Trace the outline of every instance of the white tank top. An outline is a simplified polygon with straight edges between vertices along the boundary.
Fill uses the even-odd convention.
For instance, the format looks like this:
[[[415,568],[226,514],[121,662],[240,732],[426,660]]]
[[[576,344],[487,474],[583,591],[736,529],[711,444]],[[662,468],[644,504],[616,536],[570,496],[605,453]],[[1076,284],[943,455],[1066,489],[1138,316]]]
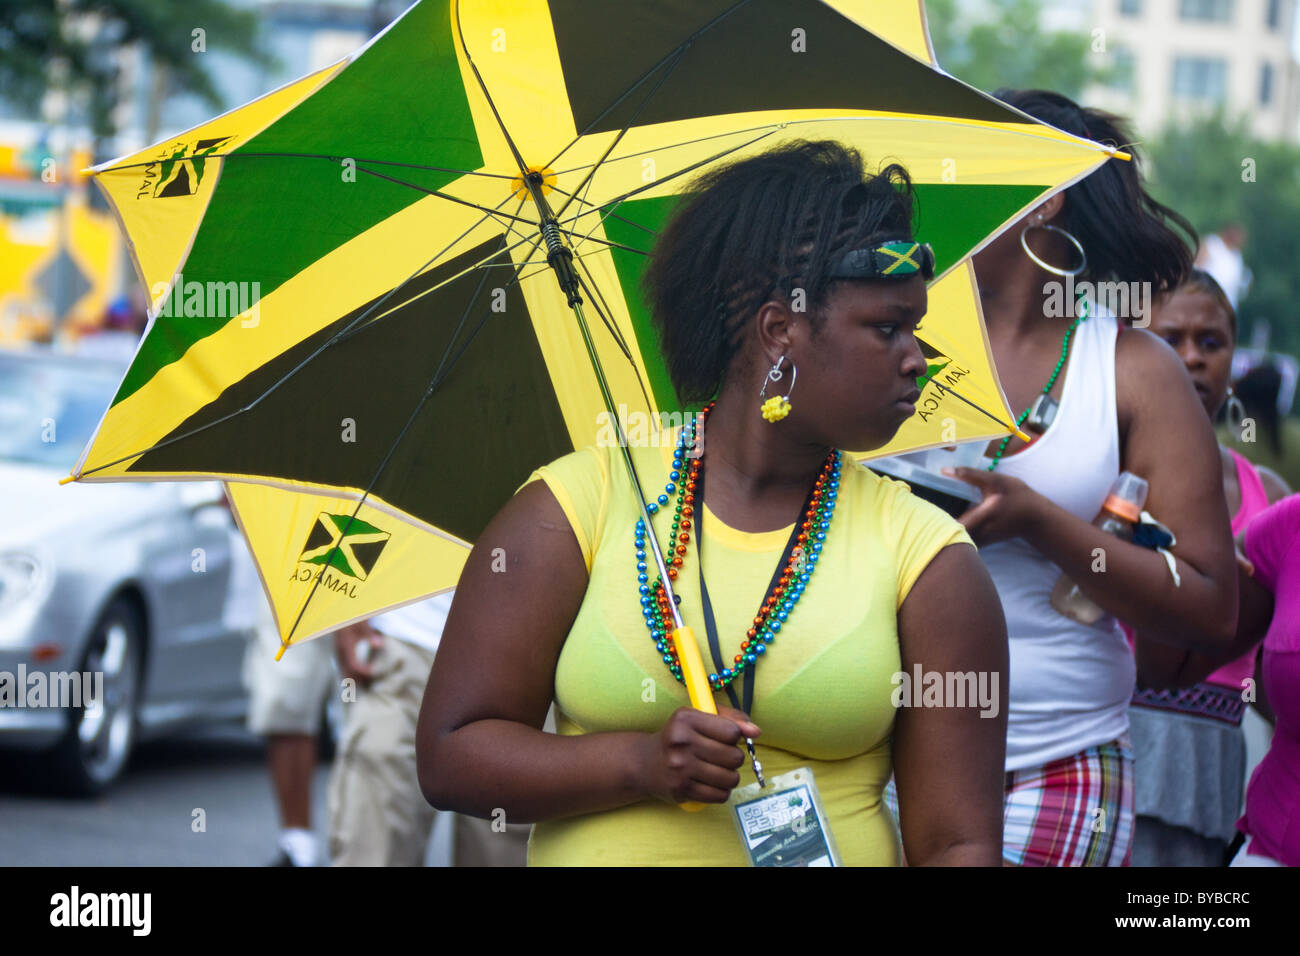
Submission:
[[[981,547],[980,553],[995,582],[1004,609],[1010,641],[1009,699],[1006,770],[1031,768],[1116,739],[1128,731],[1127,707],[1135,686],[1134,658],[1113,616],[1105,615],[1092,625],[1081,624],[1058,613],[1050,606],[1050,595],[1062,570],[1020,538]],[[1000,461],[997,471],[1019,478],[1046,498],[1083,520],[1092,523],[1120,469],[1115,373],[1116,318],[1088,303],[1093,316],[1079,324],[1072,345],[1057,417],[1047,432],[1029,447]]]

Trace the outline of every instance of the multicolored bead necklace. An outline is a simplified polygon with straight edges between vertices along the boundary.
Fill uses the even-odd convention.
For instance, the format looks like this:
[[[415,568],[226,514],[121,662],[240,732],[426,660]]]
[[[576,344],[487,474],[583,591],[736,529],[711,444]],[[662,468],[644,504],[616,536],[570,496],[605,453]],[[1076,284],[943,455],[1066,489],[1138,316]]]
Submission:
[[[747,670],[753,668],[779,633],[808,584],[824,546],[840,488],[841,460],[838,451],[831,451],[815,483],[796,535],[793,549],[769,591],[733,660],[734,666],[708,676],[714,690],[724,689]],[[712,407],[712,402],[683,430],[675,449],[669,479],[663,494],[646,506],[651,516],[668,505],[675,493],[677,500],[670,537],[671,559],[666,563],[669,580],[676,580],[687,552],[695,504],[695,495],[702,468],[702,456],[693,459],[682,481],[687,449],[693,447],[698,433]],[[646,563],[645,522],[638,518],[635,533],[636,560],[643,618],[665,665],[679,682],[684,681],[671,637],[672,615],[661,576],[651,586]]]
[[[1081,322],[1089,317],[1087,301],[1081,297],[1078,301],[1078,314],[1065,333],[1061,353],[1049,378],[1041,394],[1049,395],[1062,370],[1069,353],[1070,345],[1074,334]],[[995,470],[1013,436],[1008,435],[1000,444],[987,470],[991,472]],[[1033,409],[1032,405],[1017,418],[1016,424],[1017,428],[1023,425]]]

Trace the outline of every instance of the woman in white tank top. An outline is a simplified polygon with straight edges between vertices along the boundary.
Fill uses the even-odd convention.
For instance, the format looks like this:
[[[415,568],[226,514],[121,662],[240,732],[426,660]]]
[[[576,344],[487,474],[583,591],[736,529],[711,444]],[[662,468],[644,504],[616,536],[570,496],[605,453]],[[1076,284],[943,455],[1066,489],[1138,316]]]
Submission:
[[[1012,409],[1026,413],[1047,387],[1059,407],[1048,428],[1028,447],[1016,439],[989,446],[994,470],[958,469],[958,476],[980,487],[985,498],[962,517],[996,583],[1009,627],[1010,659],[1004,861],[1016,865],[1122,865],[1128,863],[1133,821],[1132,753],[1127,740],[1127,709],[1135,681],[1132,655],[1115,621],[1120,617],[1150,637],[1190,649],[1221,647],[1232,641],[1236,619],[1236,570],[1215,440],[1183,365],[1167,345],[1141,328],[1154,291],[1177,284],[1193,263],[1189,245],[1165,223],[1171,219],[1194,238],[1192,227],[1144,193],[1135,157],[1132,163],[1112,159],[1091,176],[1036,207],[976,257],[976,269],[994,357]],[[1147,508],[1176,534],[1177,587],[1163,556],[1106,534],[1091,524],[1120,470],[1135,472],[1151,484]],[[1069,133],[1122,145],[1132,141],[1114,116],[1082,108],[1055,93],[1001,91],[999,98]],[[1048,602],[1062,572],[1108,613],[1091,626],[1058,614]],[[1072,293],[1083,283],[1105,283],[1101,295],[1084,296],[1076,310]],[[1117,317],[1096,300],[1124,305],[1128,314]]]

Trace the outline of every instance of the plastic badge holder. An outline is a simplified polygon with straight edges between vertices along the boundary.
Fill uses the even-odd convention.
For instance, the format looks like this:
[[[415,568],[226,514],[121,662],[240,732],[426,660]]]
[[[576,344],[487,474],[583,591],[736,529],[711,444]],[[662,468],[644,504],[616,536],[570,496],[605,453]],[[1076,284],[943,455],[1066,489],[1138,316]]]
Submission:
[[[769,780],[767,786],[762,788],[756,783],[733,790],[728,803],[750,865],[768,867],[843,866],[811,770],[805,766]]]

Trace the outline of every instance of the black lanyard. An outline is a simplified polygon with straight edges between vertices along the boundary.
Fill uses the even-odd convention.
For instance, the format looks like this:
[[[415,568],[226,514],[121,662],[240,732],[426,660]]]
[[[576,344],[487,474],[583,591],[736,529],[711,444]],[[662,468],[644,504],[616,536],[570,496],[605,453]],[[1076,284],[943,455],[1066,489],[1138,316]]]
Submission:
[[[722,658],[716,623],[703,572],[702,549],[703,538],[702,527],[704,512],[704,479],[705,469],[701,468],[696,481],[695,495],[701,506],[695,513],[695,534],[700,588],[701,606],[709,646],[716,673],[720,674],[726,666]],[[815,482],[801,508],[768,587],[763,596],[765,600],[776,586],[796,544],[803,520],[811,504],[816,487]],[[743,707],[730,684],[725,687],[734,708],[742,711],[753,719],[753,709],[755,679],[754,674],[755,664],[747,664],[743,678]],[[751,648],[762,638],[757,634],[750,642]],[[809,541],[813,537],[810,530]]]

